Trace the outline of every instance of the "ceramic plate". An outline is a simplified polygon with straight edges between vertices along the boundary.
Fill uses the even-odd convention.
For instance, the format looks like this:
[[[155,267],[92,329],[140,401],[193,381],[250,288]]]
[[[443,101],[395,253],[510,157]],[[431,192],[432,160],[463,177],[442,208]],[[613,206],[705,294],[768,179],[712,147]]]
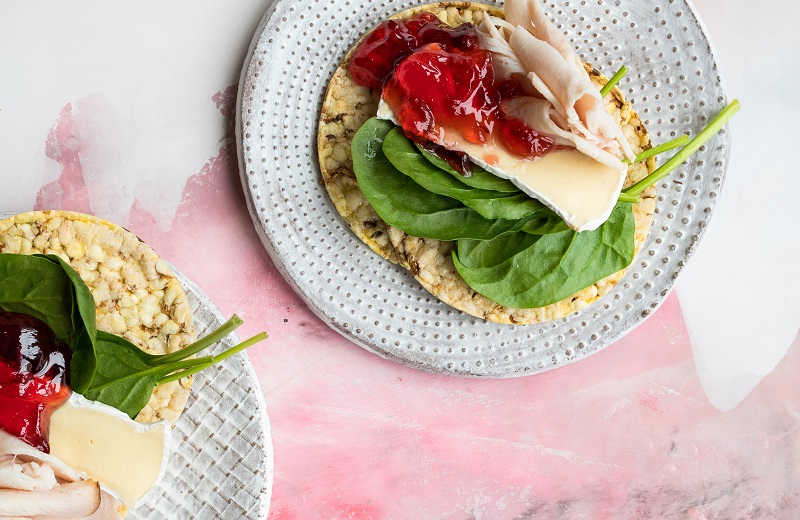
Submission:
[[[441,303],[420,287],[410,274],[375,254],[352,233],[337,213],[322,184],[315,143],[321,104],[329,78],[352,45],[367,31],[392,14],[422,3],[405,1],[366,2],[353,0],[305,1],[277,0],[266,14],[255,35],[240,81],[237,127],[242,182],[254,223],[266,248],[281,273],[320,318],[355,343],[382,356],[426,371],[461,375],[503,377],[532,374],[576,361],[607,346],[644,320],[663,302],[704,232],[720,190],[730,148],[729,136],[723,131],[710,141],[685,165],[660,184],[657,213],[647,243],[615,290],[580,312],[544,325],[499,325],[471,317]],[[632,70],[620,85],[639,113],[656,144],[684,133],[696,134],[726,103],[723,85],[708,38],[692,6],[685,0],[642,2],[635,0],[597,0],[544,3],[555,24],[568,35],[580,57],[610,77],[623,63]]]
[[[267,517],[272,487],[273,461],[269,424],[262,392],[252,365],[244,352],[196,375],[189,400],[172,433],[172,451],[164,478],[147,501],[126,517],[132,519],[182,519],[191,520],[244,519],[261,520]],[[201,290],[173,267],[187,295],[193,314],[196,333],[200,338],[226,321],[218,309]],[[211,349],[217,353],[235,345],[240,339],[232,334]]]
[[[191,392],[182,414],[172,430],[171,450],[168,469],[158,487],[152,490],[146,501],[127,515],[125,519],[148,520],[168,518],[172,520],[216,520],[222,518],[262,520],[268,516],[273,479],[273,455],[269,421],[262,390],[247,354],[243,352],[195,375]],[[219,327],[226,321],[219,310],[203,291],[174,267],[170,266],[185,292],[193,314],[195,332],[198,338]],[[219,353],[241,342],[235,333],[230,335],[209,349],[209,353]],[[9,217],[14,213],[2,212],[0,219]]]

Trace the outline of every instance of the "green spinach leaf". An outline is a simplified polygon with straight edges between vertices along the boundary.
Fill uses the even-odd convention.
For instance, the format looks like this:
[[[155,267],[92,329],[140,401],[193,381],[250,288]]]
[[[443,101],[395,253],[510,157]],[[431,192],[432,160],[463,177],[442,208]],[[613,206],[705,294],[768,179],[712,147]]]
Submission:
[[[542,203],[519,191],[513,194],[475,188],[467,185],[441,169],[436,167],[422,155],[411,140],[406,137],[401,127],[396,127],[385,136],[382,148],[383,153],[393,166],[430,192],[459,200],[466,206],[473,209],[486,219],[499,219],[516,220],[527,217],[545,207]]]
[[[231,332],[243,322],[235,314],[231,319],[206,337],[172,354],[154,355],[146,353],[133,344],[121,337],[101,331],[97,332],[96,348],[98,363],[98,367],[90,386],[84,394],[86,398],[98,401],[114,407],[135,418],[149,400],[156,385],[186,377],[211,366],[266,338],[266,334],[262,333],[218,355],[187,359],[191,356],[207,348]]]
[[[134,418],[148,402],[154,388],[164,369],[155,369],[148,364],[143,351],[123,338],[100,330],[97,335],[96,349],[99,365],[90,386],[83,394],[87,399],[98,401],[114,407]]]
[[[503,179],[489,172],[477,165],[473,165],[472,175],[467,178],[454,169],[445,161],[435,154],[425,149],[418,145],[416,145],[418,149],[426,159],[438,168],[448,172],[460,182],[474,188],[494,191],[511,194],[522,193],[520,189],[507,179]]]
[[[73,350],[70,373],[70,385],[80,393],[87,388],[96,368],[95,344],[95,302],[82,279],[68,264],[55,255],[34,255],[0,254],[0,308],[7,311],[24,313],[42,320],[52,328],[58,340],[68,344]]]
[[[532,219],[523,226],[522,231],[529,234],[540,235],[567,231],[571,230],[564,220],[547,207],[546,209],[536,213]]]
[[[72,347],[73,351],[70,363],[70,385],[76,392],[81,393],[87,389],[95,372],[97,365],[97,358],[95,350],[96,331],[96,306],[95,301],[88,287],[77,272],[67,263],[56,255],[34,255],[45,258],[62,268],[72,284],[72,317],[73,331],[68,342]]]
[[[3,254],[0,257],[0,307],[7,311],[25,313],[46,322],[53,330],[58,341],[67,342],[73,332],[72,311],[72,301],[68,296],[71,292],[71,282],[62,269],[45,258],[27,255]]]
[[[464,266],[470,268],[489,268],[501,265],[531,247],[540,239],[542,235],[533,235],[522,232],[504,236],[503,240],[482,241],[466,240],[457,241],[458,254]]]
[[[479,240],[488,240],[504,234],[519,231],[529,219],[516,220],[496,219],[486,219],[473,209],[466,207],[456,199],[431,193],[394,167],[384,154],[382,148],[385,137],[395,127],[391,122],[373,118],[364,123],[353,138],[352,146],[353,168],[362,192],[381,217],[389,224],[417,237],[445,240],[468,238]]]
[[[470,287],[496,302],[509,307],[530,308],[546,306],[567,297],[599,280],[628,266],[633,259],[635,223],[630,205],[622,204],[616,207],[607,221],[596,230],[578,233],[571,230],[537,236],[524,233],[517,233],[493,240],[480,242],[460,239],[452,257],[457,270]]]

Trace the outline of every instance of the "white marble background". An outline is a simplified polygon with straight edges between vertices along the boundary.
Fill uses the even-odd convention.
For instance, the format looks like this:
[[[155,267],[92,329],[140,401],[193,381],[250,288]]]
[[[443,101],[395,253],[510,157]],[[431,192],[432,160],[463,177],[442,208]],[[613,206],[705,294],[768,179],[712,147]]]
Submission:
[[[261,0],[140,1],[111,3],[99,0],[21,2],[0,0],[0,155],[2,159],[0,209],[20,212],[33,208],[38,190],[58,177],[66,165],[57,163],[58,151],[47,150],[48,135],[65,109],[71,112],[92,212],[124,224],[133,203],[150,212],[164,231],[171,227],[187,179],[201,168],[226,136],[225,121],[207,97],[237,82],[243,53],[268,2]],[[797,210],[800,182],[795,151],[800,145],[800,105],[795,98],[800,86],[800,40],[795,25],[800,16],[800,3],[778,0],[756,4],[742,0],[697,0],[697,7],[714,41],[730,97],[740,98],[743,108],[732,124],[734,146],[725,187],[708,233],[677,287],[700,378],[711,402],[720,409],[732,409],[775,367],[797,335],[800,324],[800,273],[797,268],[800,251]]]

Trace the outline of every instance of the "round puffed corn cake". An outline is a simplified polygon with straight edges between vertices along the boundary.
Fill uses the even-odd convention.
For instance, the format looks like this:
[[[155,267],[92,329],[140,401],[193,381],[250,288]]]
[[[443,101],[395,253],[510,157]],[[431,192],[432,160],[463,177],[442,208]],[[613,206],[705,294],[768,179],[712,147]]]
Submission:
[[[150,354],[166,354],[183,348],[195,340],[192,312],[185,293],[169,267],[152,249],[130,232],[112,223],[90,215],[65,211],[35,211],[0,220],[0,253],[37,254],[56,254],[75,269],[89,288],[95,300],[97,309],[96,324],[98,329],[122,336]],[[135,420],[147,423],[165,419],[173,424],[181,414],[190,393],[192,378],[188,377],[175,382],[157,385],[148,403]]]
[[[332,77],[324,99],[318,133],[318,154],[323,180],[335,207],[356,235],[377,253],[409,270],[419,283],[440,300],[457,309],[477,317],[500,323],[531,324],[557,319],[579,310],[611,290],[624,275],[623,270],[609,276],[565,299],[542,308],[522,309],[505,307],[475,292],[459,277],[450,254],[455,243],[415,237],[387,224],[380,218],[359,189],[352,165],[351,144],[354,135],[364,122],[376,114],[380,93],[356,84],[349,72],[349,61],[358,43],[347,55]],[[485,13],[502,18],[502,10],[485,5],[467,2],[442,2],[409,9],[391,18],[402,19],[424,11],[432,13],[449,26],[456,26],[468,22],[479,25]],[[615,118],[636,153],[651,147],[649,136],[638,116],[616,86],[605,98],[606,108]],[[633,205],[635,224],[635,247],[638,254],[652,225],[657,189],[651,186],[641,195],[639,203]],[[625,185],[629,186],[655,170],[655,159],[651,159],[630,166]],[[584,65],[592,81],[599,89],[608,80],[589,65]]]

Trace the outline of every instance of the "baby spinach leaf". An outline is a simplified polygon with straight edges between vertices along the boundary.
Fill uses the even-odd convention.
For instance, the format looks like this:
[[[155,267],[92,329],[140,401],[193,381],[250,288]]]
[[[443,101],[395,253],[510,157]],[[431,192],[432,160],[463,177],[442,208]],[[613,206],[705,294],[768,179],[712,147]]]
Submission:
[[[53,330],[57,339],[69,345],[73,350],[70,375],[70,385],[78,392],[85,390],[94,374],[96,359],[94,348],[95,336],[95,302],[84,282],[71,267],[55,255],[34,255],[0,254],[0,308],[7,311],[25,313],[46,322]]]
[[[434,153],[427,150],[418,145],[415,145],[426,159],[438,168],[448,172],[460,182],[474,188],[514,194],[523,192],[508,179],[503,179],[489,172],[477,165],[473,165],[472,175],[467,178],[454,169],[445,161]]]
[[[71,281],[62,268],[45,258],[30,255],[2,254],[0,258],[0,306],[3,310],[31,315],[47,323],[53,330],[58,340],[67,343],[73,332],[73,301],[64,295],[71,295]]]
[[[548,209],[536,213],[532,219],[523,226],[522,231],[529,234],[537,235],[541,235],[566,231],[571,230],[564,220],[548,208]]]
[[[82,394],[88,399],[98,401],[114,407],[134,418],[148,402],[163,369],[152,368],[141,354],[146,354],[137,347],[121,337],[101,331],[97,335],[96,349],[99,363],[90,387]]]
[[[456,199],[432,193],[395,168],[383,153],[382,147],[385,137],[395,126],[390,122],[373,118],[364,123],[355,135],[352,142],[353,169],[362,192],[383,220],[389,224],[417,237],[447,240],[466,238],[485,240],[520,230],[527,220],[486,219],[473,209],[466,207]]]
[[[540,239],[542,235],[533,235],[522,232],[504,236],[503,240],[482,241],[466,240],[460,240],[457,245],[459,257],[466,268],[488,268],[500,265],[531,247]]]
[[[466,206],[473,209],[486,219],[499,219],[517,220],[528,216],[545,207],[542,203],[521,192],[513,193],[503,193],[495,191],[479,189],[467,185],[425,159],[410,139],[406,137],[401,127],[396,127],[385,136],[382,148],[383,153],[395,168],[412,178],[416,183],[430,192],[459,200]]]
[[[77,272],[67,263],[56,255],[36,255],[47,259],[62,268],[72,284],[72,317],[73,331],[68,342],[72,347],[73,351],[70,363],[70,385],[78,393],[86,391],[98,365],[95,351],[96,329],[96,308],[95,301],[88,287]]]
[[[231,319],[206,337],[174,353],[162,355],[154,355],[146,353],[124,338],[101,331],[97,332],[96,348],[98,363],[98,367],[90,386],[84,394],[86,398],[98,401],[114,407],[135,418],[148,402],[156,385],[186,377],[215,364],[266,338],[266,334],[262,333],[218,355],[187,359],[225,337],[242,323],[241,319],[234,315]]]
[[[631,205],[621,204],[616,207],[607,221],[596,230],[578,233],[570,230],[538,236],[524,233],[517,233],[488,241],[459,240],[452,257],[457,270],[470,287],[496,302],[510,307],[525,308],[542,307],[566,298],[593,283],[630,265],[634,254],[634,220]]]
[[[563,219],[539,201],[532,198],[514,187],[515,193],[495,191],[475,188],[461,182],[462,177],[445,162],[437,156],[417,146],[407,138],[400,127],[396,127],[386,135],[382,148],[385,155],[396,168],[410,177],[428,191],[460,200],[465,205],[474,209],[487,218],[502,218],[511,219],[530,218],[521,231],[538,235],[562,231],[569,229]],[[499,178],[481,169],[484,174],[499,180]],[[443,175],[445,168],[450,168],[451,175]],[[441,167],[431,167],[441,163]]]

